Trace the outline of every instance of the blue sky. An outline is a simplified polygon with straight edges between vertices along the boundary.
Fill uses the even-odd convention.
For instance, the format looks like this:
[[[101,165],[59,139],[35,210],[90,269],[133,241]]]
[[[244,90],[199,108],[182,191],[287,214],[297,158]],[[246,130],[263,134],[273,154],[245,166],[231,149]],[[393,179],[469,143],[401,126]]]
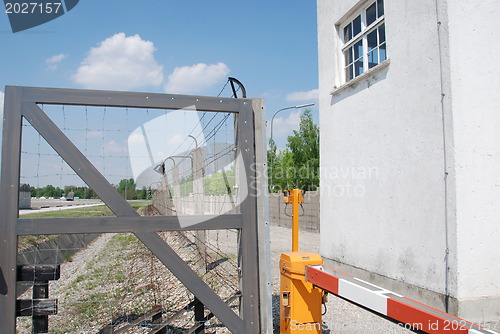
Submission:
[[[274,112],[285,107],[317,102],[317,47],[316,2],[312,0],[234,1],[225,0],[153,1],[81,0],[75,8],[61,17],[37,27],[22,32],[12,33],[5,10],[0,11],[0,99],[3,103],[4,85],[10,85],[177,93],[216,96],[221,90],[229,76],[237,77],[245,86],[249,97],[265,98],[266,102],[266,119],[270,120]],[[281,112],[275,119],[273,133],[278,146],[284,148],[287,136],[298,127],[300,108]],[[318,119],[318,105],[310,107],[316,120]],[[229,97],[227,89],[222,96]]]
[[[0,13],[0,91],[4,91],[4,85],[11,85],[111,89],[156,92],[176,92],[205,95],[218,95],[227,76],[234,76],[244,84],[250,97],[265,97],[268,118],[278,109],[314,101],[314,90],[317,86],[316,2],[311,0],[284,1],[280,0],[266,1],[261,0],[244,2],[223,0],[205,1],[102,1],[82,0],[73,10],[55,20],[23,32],[12,33],[5,12]],[[138,79],[137,73],[124,73],[113,78],[107,76],[99,77],[100,68],[98,62],[113,57],[124,48],[112,43],[126,45],[139,50],[128,55],[127,63],[140,62],[135,69],[150,73]],[[274,135],[279,144],[284,146],[287,136],[298,120],[297,109],[281,113],[275,120]],[[193,71],[206,77],[207,83],[189,84],[189,75]],[[108,48],[89,60],[89,54],[92,48],[100,48],[106,40]],[[86,59],[89,66],[86,74],[78,70]],[[137,60],[141,52],[149,53],[150,59]],[[178,77],[169,78],[177,68]],[[317,116],[317,105],[312,110]],[[131,84],[122,85],[126,80]],[[198,77],[192,73],[191,78]]]

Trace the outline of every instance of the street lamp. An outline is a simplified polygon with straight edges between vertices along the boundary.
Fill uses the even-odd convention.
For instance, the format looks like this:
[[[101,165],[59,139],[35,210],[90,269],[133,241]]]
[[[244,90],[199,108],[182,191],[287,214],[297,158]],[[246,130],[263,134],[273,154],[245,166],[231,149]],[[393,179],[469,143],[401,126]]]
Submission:
[[[315,103],[312,103],[308,104],[293,106],[280,109],[273,114],[271,121],[271,132],[270,139],[271,145],[274,145],[273,136],[273,122],[275,117],[279,112],[290,109],[298,109],[307,107],[315,105],[313,104]],[[272,154],[271,159],[271,164],[270,168],[271,172],[270,181],[270,190],[272,191],[274,187],[273,184],[273,171],[274,157]]]

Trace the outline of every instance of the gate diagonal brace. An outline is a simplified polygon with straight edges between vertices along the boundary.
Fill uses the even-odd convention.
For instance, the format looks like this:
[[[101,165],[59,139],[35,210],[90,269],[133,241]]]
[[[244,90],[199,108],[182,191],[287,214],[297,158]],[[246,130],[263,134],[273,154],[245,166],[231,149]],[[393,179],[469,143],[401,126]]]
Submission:
[[[241,278],[242,290],[242,318],[237,314],[193,271],[156,232],[167,230],[180,230],[178,219],[171,216],[155,217],[141,217],[114,188],[110,183],[39,106],[44,104],[149,109],[173,109],[203,110],[209,112],[232,113],[238,121],[235,126],[241,153],[247,176],[242,184],[255,184],[256,172],[250,169],[260,159],[264,159],[265,153],[260,149],[266,145],[256,145],[263,137],[263,118],[264,109],[259,99],[209,97],[165,94],[9,86],[5,90],[4,123],[0,190],[2,194],[0,224],[0,333],[14,334],[16,330],[16,263],[17,236],[25,234],[45,234],[49,231],[55,234],[76,233],[87,233],[89,228],[100,233],[133,232],[185,286],[233,333],[255,334],[262,327],[269,327],[270,299],[262,299],[268,287],[260,282],[258,233],[263,233],[259,228],[259,220],[263,219],[256,195],[265,185],[249,188],[248,198],[241,204],[241,213],[224,215],[219,217],[204,215],[205,222],[189,229],[239,229],[242,235],[242,266],[247,273]],[[116,216],[110,217],[84,219],[76,217],[60,220],[55,218],[25,219],[18,217],[18,205],[23,119],[29,122],[34,129],[74,171],[103,201]],[[190,219],[200,218],[193,215]]]
[[[475,324],[438,310],[377,286],[322,265],[311,265],[306,267],[305,279],[314,285],[347,301],[360,306],[370,311],[418,331],[431,334],[498,334],[498,333],[481,327]]]
[[[188,266],[166,242],[155,232],[136,232],[135,234],[144,245],[149,248],[168,269],[212,312],[234,333],[243,333],[243,322],[217,294]]]

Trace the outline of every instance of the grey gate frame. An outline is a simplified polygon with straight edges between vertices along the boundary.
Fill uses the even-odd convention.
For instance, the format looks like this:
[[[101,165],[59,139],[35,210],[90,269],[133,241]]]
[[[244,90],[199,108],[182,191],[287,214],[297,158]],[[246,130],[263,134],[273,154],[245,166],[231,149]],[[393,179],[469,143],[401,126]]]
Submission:
[[[258,279],[269,275],[259,267],[259,253],[266,254],[266,233],[259,226],[268,226],[262,213],[266,211],[263,199],[265,183],[257,174],[264,173],[263,113],[262,100],[159,94],[6,86],[5,94],[2,162],[0,192],[2,199],[0,203],[0,334],[12,334],[16,333],[16,260],[18,236],[25,235],[82,233],[109,233],[132,232],[231,332],[251,334],[267,332],[270,324],[269,281]],[[205,222],[185,228],[189,230],[241,229],[242,287],[242,318],[237,315],[176,253],[156,232],[163,231],[182,230],[176,216],[159,216],[141,217],[39,107],[38,104],[95,106],[161,109],[173,110],[187,108],[195,105],[197,110],[216,112],[237,113],[238,148],[244,163],[249,193],[240,206],[240,213],[217,216],[202,216]],[[18,218],[22,118],[26,119],[33,127],[115,214],[111,217],[57,218]],[[259,250],[259,235],[265,238]],[[268,258],[260,260],[268,264]]]

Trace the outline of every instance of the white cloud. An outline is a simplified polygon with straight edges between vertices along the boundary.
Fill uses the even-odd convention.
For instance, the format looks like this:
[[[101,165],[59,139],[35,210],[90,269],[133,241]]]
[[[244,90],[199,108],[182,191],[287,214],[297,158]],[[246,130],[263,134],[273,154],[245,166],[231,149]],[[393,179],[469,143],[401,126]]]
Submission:
[[[182,136],[179,134],[175,134],[169,138],[167,142],[171,145],[178,145],[182,144],[184,140]]]
[[[123,145],[121,145],[117,142],[115,140],[111,140],[106,143],[102,146],[102,153],[105,154],[109,154],[111,155],[116,154],[127,154],[128,152],[127,147]]]
[[[59,54],[55,55],[46,59],[47,69],[52,71],[57,69],[59,65],[67,56],[68,55],[62,54]]]
[[[128,138],[128,145],[134,144],[145,145],[146,145],[146,140],[142,133],[138,129],[132,133],[131,134]]]
[[[275,117],[272,126],[273,134],[273,138],[276,142],[276,138],[286,135],[292,135],[294,130],[299,130],[301,111],[297,110],[298,111],[293,111],[289,113],[288,117]],[[271,123],[267,123],[269,124],[269,133],[270,131]],[[270,132],[269,135],[270,137]]]
[[[103,131],[97,130],[87,131],[87,138],[91,139],[92,138],[102,138],[103,136]]]
[[[153,42],[144,40],[138,35],[131,36],[127,37],[124,33],[118,33],[101,42],[99,46],[91,48],[87,56],[82,62],[72,79],[86,88],[103,89],[128,90],[144,87],[155,86],[160,86],[163,82],[163,67],[157,63],[154,57],[155,47]]]
[[[165,86],[165,90],[167,93],[180,94],[187,94],[200,93],[214,85],[219,83],[226,78],[230,71],[227,65],[221,62],[209,65],[204,63],[200,63],[190,66],[176,67],[173,72],[169,75],[167,84]]]
[[[319,90],[317,89],[312,89],[314,90],[307,91],[303,91],[295,92],[291,93],[286,96],[286,100],[291,102],[294,101],[306,101],[317,100],[319,96]]]

